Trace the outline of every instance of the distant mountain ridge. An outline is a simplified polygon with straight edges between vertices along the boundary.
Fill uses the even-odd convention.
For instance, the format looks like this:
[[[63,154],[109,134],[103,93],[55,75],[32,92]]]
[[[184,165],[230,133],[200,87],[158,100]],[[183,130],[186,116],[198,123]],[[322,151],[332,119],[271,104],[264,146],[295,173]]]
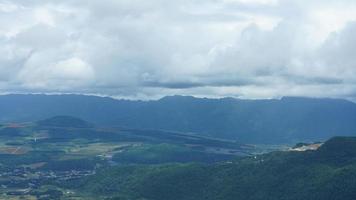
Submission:
[[[333,99],[323,99],[296,97],[285,97],[279,100],[274,99],[268,100],[246,100],[230,98],[215,99],[201,98],[186,96],[170,96],[154,101],[140,101],[120,100],[104,97],[77,95],[26,95],[14,94],[0,96],[0,121],[4,122],[15,121],[35,121],[59,115],[67,115],[77,117],[101,125],[119,126],[132,128],[159,129],[186,132],[192,132],[204,135],[227,139],[234,139],[242,142],[257,143],[294,143],[302,141],[309,141],[324,140],[333,136],[342,135],[356,135],[356,104],[347,100]]]

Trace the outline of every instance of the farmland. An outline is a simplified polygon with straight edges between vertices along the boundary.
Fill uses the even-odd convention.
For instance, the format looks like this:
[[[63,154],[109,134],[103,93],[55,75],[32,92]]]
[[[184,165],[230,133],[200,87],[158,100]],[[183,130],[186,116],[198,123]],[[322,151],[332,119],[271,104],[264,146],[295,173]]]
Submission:
[[[183,163],[195,162],[208,163],[214,163],[232,159],[259,151],[255,146],[240,144],[236,142],[203,137],[191,134],[169,132],[158,130],[145,130],[127,129],[115,127],[100,127],[88,126],[83,122],[84,126],[74,127],[63,122],[68,120],[66,116],[61,118],[50,119],[50,124],[45,121],[16,124],[3,124],[0,129],[0,187],[1,199],[15,199],[21,197],[27,199],[72,199],[84,197],[80,190],[70,189],[67,185],[76,181],[95,174],[102,169],[118,166],[148,164]]]

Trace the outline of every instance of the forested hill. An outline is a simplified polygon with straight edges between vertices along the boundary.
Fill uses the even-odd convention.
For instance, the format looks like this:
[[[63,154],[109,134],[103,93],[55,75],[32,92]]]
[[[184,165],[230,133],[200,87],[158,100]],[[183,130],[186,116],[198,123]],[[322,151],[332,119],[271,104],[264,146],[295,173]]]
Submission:
[[[118,100],[102,97],[79,95],[2,95],[0,99],[0,121],[4,122],[19,121],[29,121],[40,120],[59,115],[68,115],[78,117],[99,125],[119,126],[133,128],[160,129],[196,133],[221,138],[237,140],[241,142],[258,143],[294,143],[302,141],[309,141],[324,140],[332,136],[341,135],[356,135],[356,104],[350,101],[335,99],[319,99],[286,97],[279,100],[247,100],[228,98],[218,99],[196,98],[188,96],[170,96],[154,101],[140,101]]]
[[[234,200],[238,199],[251,200],[354,200],[356,196],[356,138],[338,137],[328,141],[316,151],[294,152],[276,152],[213,165],[193,164],[176,164],[153,166],[135,166],[117,167],[101,171],[97,174],[81,181],[76,185],[79,190],[93,194],[105,196],[117,196],[109,199],[126,200],[133,199],[164,200],[168,199],[173,200]]]

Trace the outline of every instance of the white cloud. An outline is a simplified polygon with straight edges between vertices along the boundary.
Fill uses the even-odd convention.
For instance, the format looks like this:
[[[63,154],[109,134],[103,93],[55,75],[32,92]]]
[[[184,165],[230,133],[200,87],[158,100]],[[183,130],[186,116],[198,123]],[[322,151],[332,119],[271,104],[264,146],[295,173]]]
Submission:
[[[56,88],[58,90],[66,90],[77,89],[82,86],[86,87],[91,84],[95,78],[95,74],[94,71],[90,65],[79,58],[70,58],[51,63],[52,59],[48,59],[44,63],[45,59],[41,58],[42,55],[34,55],[26,64],[24,68],[19,72],[18,76],[18,80],[23,83],[23,87],[30,89],[42,89],[46,91],[52,88]]]
[[[289,95],[324,96],[348,98],[354,98],[356,91],[356,63],[352,53],[356,50],[355,36],[356,3],[348,0],[335,1],[276,0],[181,0],[170,2],[160,0],[146,1],[140,0],[66,1],[16,0],[12,1],[0,1],[0,92],[30,91],[97,93],[134,98],[147,98],[173,94],[188,94],[202,96],[238,96],[246,98],[268,98]]]
[[[43,23],[43,24],[51,26],[55,26],[55,22],[53,17],[50,12],[50,11],[44,8],[39,8],[34,10],[35,18],[39,23]]]

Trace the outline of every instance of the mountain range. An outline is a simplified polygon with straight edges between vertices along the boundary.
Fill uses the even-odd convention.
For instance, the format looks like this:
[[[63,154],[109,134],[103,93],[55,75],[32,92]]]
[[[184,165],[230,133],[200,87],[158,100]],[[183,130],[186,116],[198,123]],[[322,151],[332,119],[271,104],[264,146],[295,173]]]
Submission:
[[[78,95],[37,95],[12,94],[0,96],[0,122],[22,122],[39,120],[58,115],[71,115],[92,122],[99,126],[113,126],[142,129],[166,130],[191,133],[223,139],[235,140],[246,143],[294,143],[304,141],[308,142],[322,140],[338,135],[349,136],[356,135],[356,104],[350,101],[339,99],[325,99],[294,97],[284,97],[280,99],[251,100],[228,98],[217,99],[199,98],[188,96],[168,96],[157,100],[145,101],[121,100],[105,97]]]

